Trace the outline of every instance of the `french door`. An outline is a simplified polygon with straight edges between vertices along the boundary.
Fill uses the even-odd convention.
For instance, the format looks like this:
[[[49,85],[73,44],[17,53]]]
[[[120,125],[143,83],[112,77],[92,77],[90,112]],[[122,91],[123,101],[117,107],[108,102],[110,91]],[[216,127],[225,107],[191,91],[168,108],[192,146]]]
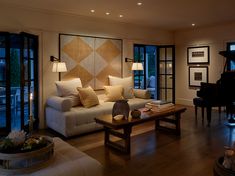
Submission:
[[[134,44],[134,62],[142,62],[144,70],[134,71],[134,88],[141,89],[145,89],[149,90],[151,94],[151,98],[158,99],[168,102],[175,102],[175,49],[173,45],[162,46],[150,45]]]
[[[38,99],[37,101],[38,87],[37,85],[38,81],[38,37],[34,35],[23,33],[18,34],[6,33],[1,32],[0,35],[0,134],[3,135],[7,134],[10,130],[19,130],[23,129],[27,131],[28,122],[29,116],[29,111],[31,110],[35,119],[35,126],[38,122]],[[30,93],[32,93],[34,98],[30,101]],[[30,109],[30,102],[32,105]]]
[[[159,85],[158,90],[158,98],[161,100],[168,102],[175,102],[175,47],[172,45],[169,45],[165,46],[158,46],[158,67],[157,72]]]

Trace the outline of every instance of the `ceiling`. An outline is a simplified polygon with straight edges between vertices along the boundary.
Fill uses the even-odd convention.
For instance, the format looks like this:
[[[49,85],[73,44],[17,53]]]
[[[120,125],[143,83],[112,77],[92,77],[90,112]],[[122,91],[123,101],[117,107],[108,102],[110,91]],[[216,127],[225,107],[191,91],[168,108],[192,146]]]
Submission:
[[[33,9],[41,9],[60,12],[92,17],[128,23],[169,30],[178,30],[188,28],[192,28],[191,24],[195,23],[197,27],[215,25],[231,22],[235,21],[235,0],[10,0],[0,0],[3,2],[27,7]],[[138,7],[137,2],[142,2],[142,5]],[[95,13],[91,13],[91,9],[95,9]],[[110,15],[105,15],[106,11],[110,13]],[[119,16],[120,14],[124,16],[121,19]]]

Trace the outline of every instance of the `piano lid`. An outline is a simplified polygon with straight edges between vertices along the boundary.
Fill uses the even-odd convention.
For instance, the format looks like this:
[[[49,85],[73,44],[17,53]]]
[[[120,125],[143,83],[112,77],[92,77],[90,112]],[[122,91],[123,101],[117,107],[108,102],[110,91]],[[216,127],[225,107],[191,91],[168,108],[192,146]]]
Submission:
[[[235,62],[235,50],[233,51],[220,51],[219,54],[225,57],[230,60],[234,60]]]

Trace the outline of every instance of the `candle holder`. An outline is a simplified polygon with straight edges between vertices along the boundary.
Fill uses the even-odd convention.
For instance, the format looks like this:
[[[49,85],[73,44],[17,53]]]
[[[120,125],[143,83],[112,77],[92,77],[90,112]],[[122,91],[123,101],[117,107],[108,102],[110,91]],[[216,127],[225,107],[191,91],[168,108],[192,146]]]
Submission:
[[[31,135],[33,131],[33,125],[35,118],[34,120],[33,115],[29,115],[29,121],[28,119],[29,125],[29,135]]]

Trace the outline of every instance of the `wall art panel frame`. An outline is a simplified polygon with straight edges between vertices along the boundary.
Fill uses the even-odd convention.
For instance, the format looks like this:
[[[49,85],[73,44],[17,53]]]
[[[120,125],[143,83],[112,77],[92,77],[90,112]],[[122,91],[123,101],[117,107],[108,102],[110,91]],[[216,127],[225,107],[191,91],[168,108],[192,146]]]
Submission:
[[[108,79],[108,75],[122,77],[123,70],[122,65],[122,40],[120,39],[109,38],[90,36],[86,36],[70,34],[59,34],[59,57],[62,61],[66,62],[68,72],[61,74],[62,80],[66,80],[78,77],[80,78],[84,87],[90,86],[96,90],[103,89],[103,85],[109,85]]]
[[[187,63],[190,64],[209,64],[210,62],[210,50],[209,46],[199,46],[197,47],[188,47],[187,50]]]

